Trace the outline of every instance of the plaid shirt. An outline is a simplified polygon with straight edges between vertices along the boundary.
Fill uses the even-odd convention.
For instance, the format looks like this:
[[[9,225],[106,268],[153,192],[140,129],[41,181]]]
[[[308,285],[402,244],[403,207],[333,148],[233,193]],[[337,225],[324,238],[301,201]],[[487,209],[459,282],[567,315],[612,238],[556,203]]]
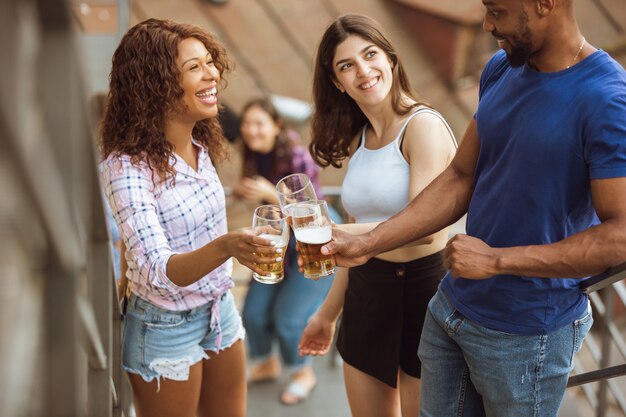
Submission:
[[[171,161],[176,170],[174,186],[169,180],[153,185],[152,172],[145,162],[132,166],[129,155],[110,156],[103,162],[102,177],[104,189],[127,250],[125,255],[128,262],[128,277],[132,291],[142,298],[162,308],[175,311],[188,310],[218,299],[235,284],[231,280],[233,261],[229,260],[196,282],[185,287],[179,287],[170,280],[166,273],[167,262],[172,255],[196,250],[226,233],[227,228],[224,191],[206,150],[196,142],[192,142],[200,149],[198,159],[198,173],[177,156],[173,156]],[[211,321],[219,323],[219,302],[215,302]]]

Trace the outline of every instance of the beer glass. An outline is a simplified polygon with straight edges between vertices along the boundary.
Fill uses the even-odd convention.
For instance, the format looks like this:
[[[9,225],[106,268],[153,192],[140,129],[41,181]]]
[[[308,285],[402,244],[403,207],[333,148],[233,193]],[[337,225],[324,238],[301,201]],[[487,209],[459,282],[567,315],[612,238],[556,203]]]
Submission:
[[[276,187],[279,203],[284,212],[287,217],[289,224],[291,224],[291,210],[296,203],[317,200],[317,196],[309,177],[305,174],[298,173],[287,176],[283,178],[277,183]]]
[[[326,201],[320,200],[314,200],[305,202],[297,203],[291,208],[292,226],[303,262],[304,276],[308,278],[318,278],[330,275],[335,272],[335,264],[333,255],[323,255],[320,250],[322,246],[329,242],[332,236],[332,222],[330,218]]]
[[[261,283],[274,284],[282,281],[284,277],[284,260],[289,238],[289,226],[287,223],[286,218],[281,208],[276,205],[264,205],[256,208],[254,212],[252,225],[255,232],[259,233],[260,237],[273,241],[276,248],[282,248],[281,261],[257,265],[265,272],[263,275],[253,272],[253,278]]]

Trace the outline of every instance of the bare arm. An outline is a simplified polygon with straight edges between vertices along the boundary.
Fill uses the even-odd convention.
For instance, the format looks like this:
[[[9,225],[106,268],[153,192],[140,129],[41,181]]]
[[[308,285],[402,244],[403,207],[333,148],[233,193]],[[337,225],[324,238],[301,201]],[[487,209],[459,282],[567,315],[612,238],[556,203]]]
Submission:
[[[225,262],[231,257],[235,257],[239,262],[253,271],[262,274],[266,273],[257,266],[258,263],[270,263],[276,261],[276,257],[283,257],[281,250],[270,246],[271,241],[255,236],[250,229],[242,229],[227,233],[202,247],[190,252],[172,255],[167,264],[167,275],[172,282],[179,286],[186,286],[195,282]]]
[[[340,268],[336,274],[333,284],[327,297],[317,313],[312,316],[303,332],[299,345],[299,355],[322,355],[328,352],[331,345],[335,330],[337,320],[342,311],[348,280],[348,269]]]
[[[402,211],[388,220],[382,223],[369,233],[355,236],[340,232],[333,234],[333,240],[322,248],[322,253],[334,253],[339,266],[351,266],[361,264],[379,253],[388,251],[432,234],[455,222],[467,211],[473,190],[474,175],[479,148],[475,121],[471,120],[458,151],[451,164]]]
[[[447,264],[451,269],[453,276],[461,276],[465,278],[486,278],[500,274],[520,275],[551,278],[568,277],[584,277],[600,273],[609,268],[626,261],[626,178],[591,180],[591,190],[595,209],[602,223],[555,243],[543,245],[522,246],[507,248],[491,248],[479,239],[463,235],[453,238],[448,244],[445,255]]]
[[[120,272],[120,280],[118,284],[118,302],[121,302],[125,295],[127,290],[127,286],[129,285],[128,280],[126,274],[128,267],[125,255],[126,247],[123,241],[124,240],[120,240],[120,248],[119,246],[120,254],[120,266],[119,264]]]
[[[348,282],[348,268],[338,268],[331,287],[327,296],[317,314],[324,317],[325,319],[333,322],[337,320],[342,311],[344,302],[345,294]]]
[[[383,222],[372,222],[370,223],[351,223],[341,224],[335,225],[335,229],[336,228],[350,234],[354,235],[363,234],[371,231]],[[433,241],[433,236],[428,236],[408,243],[402,246],[406,247],[429,244]]]

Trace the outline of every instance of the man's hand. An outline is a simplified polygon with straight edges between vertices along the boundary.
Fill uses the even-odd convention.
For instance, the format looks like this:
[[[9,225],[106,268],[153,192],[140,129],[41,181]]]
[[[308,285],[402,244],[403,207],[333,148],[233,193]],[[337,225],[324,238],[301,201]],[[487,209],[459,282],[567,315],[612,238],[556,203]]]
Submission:
[[[332,240],[320,249],[323,255],[334,254],[336,265],[343,267],[354,267],[365,263],[372,257],[367,253],[369,252],[366,238],[367,234],[357,235],[353,235],[340,230],[340,225],[333,225]]]
[[[453,277],[457,278],[460,277],[470,279],[485,279],[497,274],[496,268],[498,256],[498,249],[489,246],[481,240],[464,234],[458,234],[449,240],[444,251],[444,266],[449,269]]]

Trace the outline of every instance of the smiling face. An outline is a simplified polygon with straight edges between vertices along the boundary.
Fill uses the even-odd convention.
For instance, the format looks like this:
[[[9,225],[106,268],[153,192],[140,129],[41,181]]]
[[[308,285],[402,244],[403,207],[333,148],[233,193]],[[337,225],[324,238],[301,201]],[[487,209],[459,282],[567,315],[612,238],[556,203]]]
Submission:
[[[483,0],[486,10],[485,18],[483,24],[484,31],[490,32],[497,39],[499,47],[505,51],[507,56],[507,60],[512,67],[518,67],[528,62],[534,52],[533,39],[533,33],[529,25],[529,15],[524,1],[490,0]]]
[[[392,65],[390,60],[381,48],[372,42],[356,35],[350,35],[342,42],[336,48],[333,60],[334,83],[339,90],[348,94],[358,105],[375,105],[390,98],[390,93],[393,83]]]
[[[216,117],[218,113],[217,98],[217,85],[220,79],[220,72],[216,67],[214,63],[213,58],[201,41],[195,38],[186,38],[180,42],[178,50],[177,64],[180,69],[182,76],[182,80],[181,84],[184,94],[182,99],[185,109],[182,116],[189,121],[194,122],[205,119]]]
[[[254,152],[266,154],[272,151],[276,142],[279,133],[281,129],[277,122],[273,119],[271,115],[263,109],[257,106],[253,106],[246,109],[242,116],[241,131],[242,138],[249,149]]]

